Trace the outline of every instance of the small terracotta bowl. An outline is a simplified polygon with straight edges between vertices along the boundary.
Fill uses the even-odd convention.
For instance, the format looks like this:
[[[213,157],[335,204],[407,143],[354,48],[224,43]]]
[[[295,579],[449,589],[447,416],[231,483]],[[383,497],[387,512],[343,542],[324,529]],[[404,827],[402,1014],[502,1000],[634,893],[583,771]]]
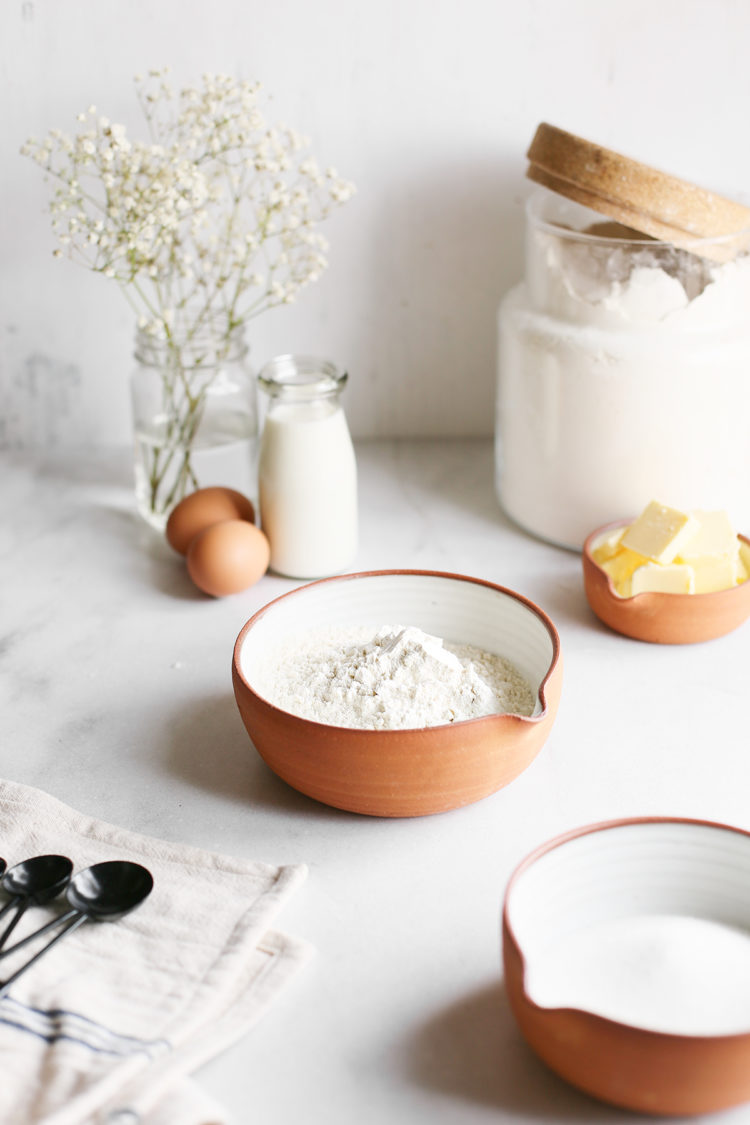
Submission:
[[[618,595],[608,575],[593,559],[593,551],[606,534],[626,525],[631,521],[620,520],[599,528],[590,534],[584,544],[582,555],[584,588],[591,609],[604,623],[617,632],[638,640],[664,644],[683,644],[707,641],[731,632],[750,616],[750,580],[729,589],[700,594],[644,593],[625,598]],[[741,551],[746,564],[750,567],[750,540],[740,534]]]
[[[569,1083],[604,1101],[657,1116],[707,1113],[750,1100],[750,834],[725,825],[671,818],[618,820],[584,827],[546,843],[519,864],[506,889],[503,916],[503,957],[508,1000],[524,1037],[544,1062]]]
[[[430,571],[402,570],[350,574],[313,582],[275,599],[253,616],[241,630],[234,649],[233,686],[241,717],[255,748],[272,770],[293,788],[325,804],[345,810],[382,817],[411,817],[441,812],[471,804],[505,786],[529,766],[548,736],[558,705],[562,674],[559,637],[550,619],[530,601],[506,588],[478,579]],[[265,655],[270,647],[309,630],[328,626],[371,625],[374,631],[388,624],[412,625],[449,641],[476,645],[510,659],[536,692],[536,707],[531,717],[503,714],[425,728],[382,730],[346,728],[304,719],[270,704],[260,693]]]

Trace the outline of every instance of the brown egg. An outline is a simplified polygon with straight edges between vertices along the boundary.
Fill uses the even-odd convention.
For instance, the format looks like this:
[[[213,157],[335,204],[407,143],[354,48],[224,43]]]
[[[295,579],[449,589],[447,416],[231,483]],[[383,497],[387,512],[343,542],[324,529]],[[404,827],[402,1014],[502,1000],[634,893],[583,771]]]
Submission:
[[[206,528],[191,541],[187,554],[187,566],[188,572],[195,585],[204,592],[218,598],[242,591],[255,583],[267,570],[270,558],[270,545],[264,533],[247,521],[240,519],[229,519]]]
[[[187,496],[175,506],[168,519],[165,532],[168,543],[179,553],[185,555],[193,538],[212,524],[227,520],[243,520],[253,524],[255,517],[253,505],[247,497],[233,489],[219,486],[200,489]]]

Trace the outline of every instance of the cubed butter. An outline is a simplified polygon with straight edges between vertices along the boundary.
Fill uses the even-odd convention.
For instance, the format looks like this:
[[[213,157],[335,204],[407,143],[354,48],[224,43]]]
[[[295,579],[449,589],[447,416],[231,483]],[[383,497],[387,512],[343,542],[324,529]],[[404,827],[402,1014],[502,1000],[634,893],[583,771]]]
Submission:
[[[627,529],[621,540],[622,545],[657,563],[664,564],[672,563],[675,558],[683,549],[698,529],[698,522],[693,516],[652,500],[641,514]]]
[[[592,552],[592,556],[595,562],[600,565],[614,557],[619,549],[622,538],[626,529],[624,526],[613,531],[606,533],[597,543]]]
[[[734,557],[706,555],[701,557],[691,558],[685,563],[693,569],[695,582],[694,593],[708,593],[736,586],[740,578],[740,561],[738,556]]]
[[[627,597],[630,593],[630,579],[633,572],[648,561],[643,556],[626,548],[620,547],[616,554],[609,559],[599,564],[612,581],[616,591],[620,596]]]
[[[735,559],[739,552],[739,539],[726,511],[694,511],[690,514],[696,519],[698,526],[695,532],[678,552],[685,561],[710,557]]]
[[[686,564],[669,563],[661,564],[650,561],[634,571],[630,580],[630,591],[632,596],[642,593],[649,592],[684,594],[690,594],[695,592],[695,579],[692,567]]]

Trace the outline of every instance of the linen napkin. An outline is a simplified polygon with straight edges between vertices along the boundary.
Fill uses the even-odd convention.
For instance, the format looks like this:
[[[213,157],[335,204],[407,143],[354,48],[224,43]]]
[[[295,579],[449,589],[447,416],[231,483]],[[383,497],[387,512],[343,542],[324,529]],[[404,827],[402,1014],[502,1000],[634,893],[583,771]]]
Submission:
[[[153,892],[134,912],[115,922],[85,922],[25,973],[0,1001],[0,1053],[3,1059],[3,1079],[0,1085],[0,1122],[16,1125],[228,1125],[230,1118],[188,1076],[199,1066],[244,1035],[294,973],[308,960],[313,950],[307,943],[268,929],[273,917],[306,877],[305,865],[276,866],[216,854],[143,836],[78,813],[41,791],[0,779],[0,853],[9,865],[35,855],[55,853],[70,856],[76,871],[102,860],[127,859],[144,864],[154,876]],[[10,939],[11,943],[66,909],[64,899],[48,906],[30,908]],[[0,960],[0,978],[7,979],[48,937]]]

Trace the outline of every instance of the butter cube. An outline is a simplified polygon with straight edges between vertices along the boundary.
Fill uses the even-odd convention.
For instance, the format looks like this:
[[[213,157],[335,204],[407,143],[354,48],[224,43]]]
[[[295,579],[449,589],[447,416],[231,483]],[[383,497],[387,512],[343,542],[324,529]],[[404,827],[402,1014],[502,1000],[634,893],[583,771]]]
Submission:
[[[745,546],[741,544],[738,559],[738,565],[737,584],[744,582],[750,577],[750,557]]]
[[[675,558],[683,549],[698,529],[699,523],[693,516],[668,507],[653,500],[626,531],[622,539],[622,545],[657,563],[666,564],[672,563]]]
[[[620,543],[626,529],[623,527],[605,534],[597,543],[592,552],[592,556],[595,562],[600,565],[614,557],[620,548]]]
[[[630,581],[631,595],[647,592],[656,592],[682,594],[690,594],[695,592],[695,582],[693,569],[689,565],[676,563],[660,564],[649,561],[643,566],[634,571]]]
[[[679,551],[681,557],[686,561],[710,556],[736,558],[739,552],[739,540],[727,513],[723,511],[695,511],[690,514],[699,522],[695,532]]]
[[[695,584],[695,593],[707,593],[729,588],[738,584],[739,576],[739,557],[734,557],[706,555],[698,558],[690,558],[689,565],[694,572]]]
[[[631,550],[621,547],[613,557],[599,564],[612,581],[616,591],[620,596],[627,597],[630,592],[630,578],[634,571],[645,564],[647,560],[641,555]]]

